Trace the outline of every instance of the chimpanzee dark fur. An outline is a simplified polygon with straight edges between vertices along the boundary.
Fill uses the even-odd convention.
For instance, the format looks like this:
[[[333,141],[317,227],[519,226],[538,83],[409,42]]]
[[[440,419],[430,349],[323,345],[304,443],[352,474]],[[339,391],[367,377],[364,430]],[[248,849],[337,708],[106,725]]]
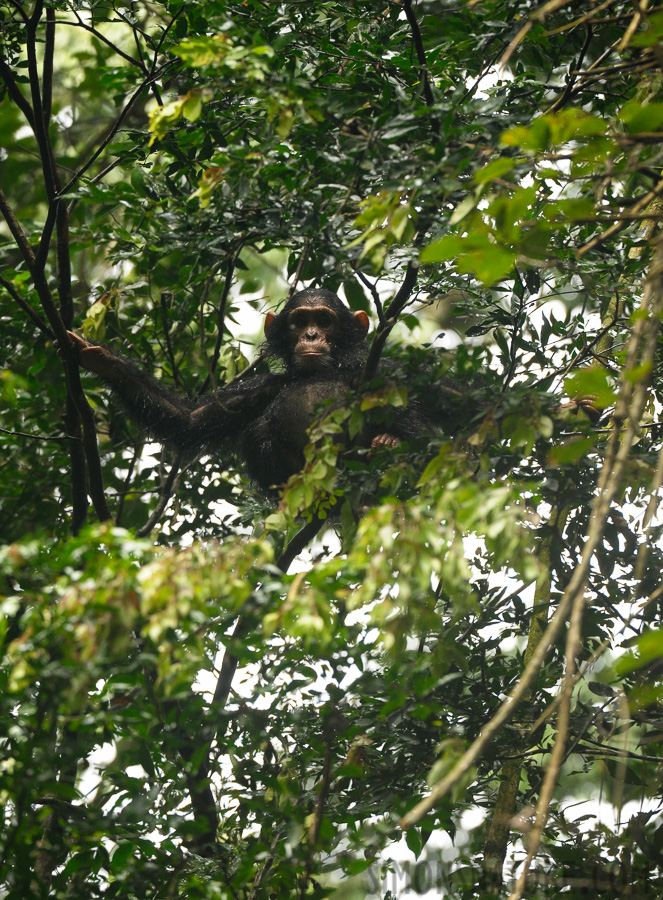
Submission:
[[[342,401],[360,382],[366,355],[365,338],[367,319],[363,313],[352,313],[335,294],[325,290],[309,289],[294,295],[276,317],[269,317],[264,348],[267,356],[284,362],[284,372],[255,375],[221,388],[213,394],[193,401],[166,390],[160,382],[143,372],[130,360],[72,334],[82,365],[100,376],[122,401],[132,418],[156,439],[169,443],[188,453],[225,451],[235,454],[244,462],[248,475],[264,493],[269,493],[303,467],[307,430],[313,419],[316,406],[326,400]],[[307,371],[303,371],[293,348],[292,326],[289,316],[299,309],[302,316],[327,314],[332,323],[327,332],[329,351],[326,355],[310,354]],[[422,431],[426,425],[415,402],[406,409],[396,410],[388,429],[390,439],[406,439]],[[367,445],[386,429],[369,423],[361,440]]]

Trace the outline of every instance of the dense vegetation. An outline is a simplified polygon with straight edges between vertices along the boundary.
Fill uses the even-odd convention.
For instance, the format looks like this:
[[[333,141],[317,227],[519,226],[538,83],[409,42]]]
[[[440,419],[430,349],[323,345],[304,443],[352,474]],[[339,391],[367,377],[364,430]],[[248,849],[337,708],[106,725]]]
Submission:
[[[663,307],[663,240],[660,233],[663,11],[646,3],[479,0],[113,2],[109,0],[5,0],[0,6],[0,298],[2,661],[0,673],[0,896],[10,898],[271,898],[408,896],[419,889],[450,897],[661,896],[662,653],[660,492],[663,475],[659,323]],[[82,375],[65,331],[72,328],[125,354],[191,398],[228,382],[259,356],[258,317],[292,291],[308,285],[334,289],[373,318],[372,358],[390,355],[393,380],[368,380],[342,410],[327,411],[312,430],[307,464],[275,505],[255,492],[231,457],[192,459],[149,443],[95,377]],[[365,415],[423,397],[444,373],[461,381],[477,414],[460,435],[438,433],[370,455],[343,446]]]

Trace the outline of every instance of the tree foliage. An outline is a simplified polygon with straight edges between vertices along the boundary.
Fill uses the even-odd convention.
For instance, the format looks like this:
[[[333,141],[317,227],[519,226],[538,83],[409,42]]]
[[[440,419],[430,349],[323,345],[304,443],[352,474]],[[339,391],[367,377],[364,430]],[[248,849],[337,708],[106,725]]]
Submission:
[[[6,898],[275,898],[395,896],[423,887],[453,898],[660,895],[661,698],[661,522],[657,506],[663,473],[658,325],[663,309],[663,247],[660,234],[663,13],[647,4],[420,0],[289,2],[5,0],[0,9],[0,322],[2,600],[0,889]],[[275,504],[257,494],[230,457],[191,460],[149,444],[95,378],[80,374],[67,329],[107,343],[191,398],[216,389],[259,357],[255,315],[309,284],[341,292],[352,308],[369,310],[374,326],[365,387],[313,425],[306,465]],[[462,381],[479,413],[460,435],[437,433],[374,455],[344,446],[368,411],[382,415],[426,391],[445,373]],[[394,384],[373,377],[382,354],[393,357]]]

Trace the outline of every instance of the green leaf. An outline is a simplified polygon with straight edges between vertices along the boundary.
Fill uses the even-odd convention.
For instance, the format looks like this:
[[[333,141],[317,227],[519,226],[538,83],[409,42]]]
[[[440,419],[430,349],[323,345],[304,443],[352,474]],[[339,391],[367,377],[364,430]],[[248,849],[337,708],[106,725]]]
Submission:
[[[607,408],[613,405],[616,399],[616,392],[613,386],[613,380],[602,366],[595,365],[574,372],[565,382],[565,391],[571,398],[595,397],[598,408]]]
[[[501,280],[511,273],[516,261],[516,254],[504,248],[496,246],[489,246],[484,250],[467,253],[458,259],[457,264],[458,271],[462,273],[474,273],[481,282],[486,286],[492,285]]]
[[[596,442],[594,438],[588,437],[573,437],[565,442],[557,446],[550,451],[549,458],[551,465],[564,465],[574,463],[586,457],[587,454],[596,449]]]
[[[617,674],[621,676],[648,665],[657,660],[663,658],[663,630],[649,630],[636,640],[636,649],[617,660],[616,665]]]
[[[191,91],[187,96],[182,105],[182,115],[190,121],[195,122],[200,116],[202,112],[202,97],[200,93]]]
[[[475,172],[474,177],[475,182],[482,184],[488,183],[502,177],[514,168],[516,164],[515,160],[508,157],[501,157],[492,161],[482,168]]]
[[[461,253],[464,245],[462,238],[455,235],[448,235],[433,242],[423,249],[420,254],[420,262],[423,264],[436,263],[453,259]]]
[[[136,854],[136,845],[131,842],[123,842],[118,845],[111,854],[110,863],[111,872],[116,875],[122,873],[126,868],[129,862]]]
[[[625,104],[620,113],[620,117],[625,124],[628,132],[633,134],[656,131],[663,125],[663,103],[649,103],[645,104],[633,101]]]
[[[406,844],[415,857],[415,859],[418,859],[423,849],[423,844],[420,832],[417,828],[410,828],[406,833]]]

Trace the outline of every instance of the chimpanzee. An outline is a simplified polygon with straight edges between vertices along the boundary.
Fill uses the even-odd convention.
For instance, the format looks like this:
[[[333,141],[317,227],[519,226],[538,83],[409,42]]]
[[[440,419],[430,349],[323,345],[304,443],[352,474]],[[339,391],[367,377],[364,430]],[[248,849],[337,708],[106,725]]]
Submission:
[[[366,356],[365,343],[369,322],[365,311],[351,312],[335,293],[320,289],[306,289],[292,296],[279,314],[266,314],[264,351],[268,357],[281,359],[286,371],[257,375],[220,388],[214,393],[193,401],[169,391],[127,359],[70,331],[82,366],[100,376],[123,402],[131,417],[151,435],[188,453],[226,449],[243,459],[248,474],[262,492],[270,493],[303,467],[303,453],[316,405],[326,400],[342,400],[360,381]],[[425,424],[415,403],[397,411],[387,433],[376,424],[368,424],[361,441],[371,447],[391,446],[420,432]]]

